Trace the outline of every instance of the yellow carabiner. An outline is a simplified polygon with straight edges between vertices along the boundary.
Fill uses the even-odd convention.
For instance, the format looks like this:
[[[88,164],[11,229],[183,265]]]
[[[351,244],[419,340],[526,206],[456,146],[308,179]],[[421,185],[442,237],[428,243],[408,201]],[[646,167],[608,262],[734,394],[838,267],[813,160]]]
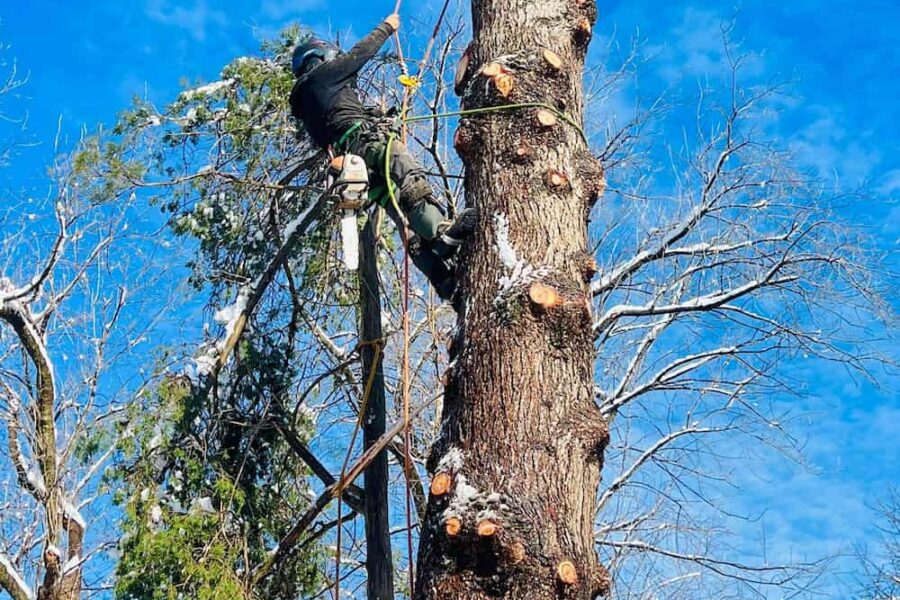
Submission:
[[[399,76],[398,81],[404,86],[411,89],[414,89],[420,85],[420,79],[416,76],[406,75],[404,74]]]

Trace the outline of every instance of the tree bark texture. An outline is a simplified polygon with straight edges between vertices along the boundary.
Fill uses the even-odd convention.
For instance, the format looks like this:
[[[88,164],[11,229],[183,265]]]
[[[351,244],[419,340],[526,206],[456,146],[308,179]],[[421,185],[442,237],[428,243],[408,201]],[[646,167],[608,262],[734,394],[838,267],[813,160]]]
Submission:
[[[374,215],[371,215],[362,232],[360,243],[360,299],[361,317],[360,340],[368,345],[362,347],[362,381],[368,381],[374,369],[374,377],[363,425],[364,445],[366,449],[379,440],[386,430],[386,405],[382,355],[376,352],[374,344],[380,344],[383,336],[381,299],[378,278],[376,240]],[[387,451],[382,451],[366,469],[364,483],[366,509],[365,513],[367,586],[367,598],[374,600],[391,600],[393,596],[393,573],[388,506],[388,460]]]
[[[588,284],[594,268],[587,247],[587,214],[603,189],[603,171],[577,128],[566,119],[583,122],[583,64],[597,10],[593,0],[472,0],[473,40],[459,78],[464,110],[520,103],[546,103],[556,110],[528,107],[467,116],[461,120],[455,143],[465,165],[466,203],[479,209],[479,227],[463,250],[458,329],[450,349],[454,365],[447,382],[441,437],[432,450],[428,466],[433,478],[446,473],[452,480],[449,491],[442,493],[443,481],[434,486],[420,540],[416,599],[594,599],[609,590],[608,574],[597,562],[593,533],[597,490],[608,431],[594,400],[591,303]]]

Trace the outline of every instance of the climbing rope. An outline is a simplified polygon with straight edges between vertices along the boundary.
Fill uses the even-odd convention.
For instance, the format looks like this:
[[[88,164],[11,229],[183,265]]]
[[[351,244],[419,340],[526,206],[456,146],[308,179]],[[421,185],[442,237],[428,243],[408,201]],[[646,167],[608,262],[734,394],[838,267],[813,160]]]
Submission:
[[[404,213],[400,210],[390,175],[390,158],[394,135],[390,134],[385,150],[385,178],[387,190],[394,208],[401,217],[405,225],[403,233],[404,261],[403,324],[402,395],[403,415],[405,506],[409,595],[413,598],[415,587],[412,523],[412,501],[411,474],[413,469],[411,455],[410,398],[410,373],[409,369],[410,347],[410,275],[409,230]],[[404,92],[400,115],[402,125],[401,140],[406,143],[407,133],[406,118],[412,96],[419,84],[420,67],[416,76],[410,76],[403,56],[402,45],[397,30],[394,37],[402,73],[400,80],[404,87]],[[402,0],[396,0],[394,14],[399,13]],[[443,10],[437,25],[443,17]]]

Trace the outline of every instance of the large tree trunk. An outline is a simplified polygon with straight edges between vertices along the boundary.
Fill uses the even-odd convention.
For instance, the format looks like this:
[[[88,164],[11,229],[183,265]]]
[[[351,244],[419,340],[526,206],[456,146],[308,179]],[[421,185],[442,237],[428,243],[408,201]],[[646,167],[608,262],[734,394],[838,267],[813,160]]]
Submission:
[[[595,270],[587,249],[586,215],[603,188],[602,170],[577,129],[563,114],[581,124],[583,103],[582,82],[584,58],[596,12],[594,0],[472,0],[474,40],[467,54],[469,65],[456,81],[466,109],[530,102],[551,104],[556,111],[529,107],[464,117],[455,143],[465,165],[466,202],[480,210],[479,229],[464,250],[458,334],[451,351],[455,361],[446,390],[441,440],[434,447],[429,465],[435,482],[421,536],[416,593],[417,599],[593,599],[608,590],[608,576],[597,560],[593,539],[594,511],[607,429],[594,402],[591,306],[587,283]]]

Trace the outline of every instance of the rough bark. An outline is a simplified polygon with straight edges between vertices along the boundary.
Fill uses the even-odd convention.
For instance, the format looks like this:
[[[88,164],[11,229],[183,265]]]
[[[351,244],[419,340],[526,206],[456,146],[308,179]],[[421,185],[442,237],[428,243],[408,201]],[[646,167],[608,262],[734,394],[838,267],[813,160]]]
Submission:
[[[602,171],[576,128],[564,118],[549,119],[535,107],[468,116],[461,121],[456,147],[464,161],[466,202],[479,209],[479,229],[464,249],[458,334],[452,346],[456,364],[447,382],[441,437],[433,449],[429,467],[432,473],[449,473],[454,480],[449,493],[431,498],[421,534],[416,599],[593,599],[608,590],[608,575],[598,562],[593,543],[594,510],[607,429],[594,402],[591,304],[584,266],[587,253],[586,214],[602,188]],[[546,103],[557,109],[548,113],[582,121],[582,66],[597,8],[592,0],[472,0],[473,32],[470,66],[459,87],[466,109],[515,103]],[[511,90],[486,84],[482,66],[497,63],[516,82]]]
[[[382,335],[382,309],[378,277],[375,224],[371,217],[363,230],[360,241],[360,280],[361,340],[370,344],[362,348],[362,381],[368,381],[374,368],[374,377],[363,425],[364,446],[367,450],[382,437],[386,430],[386,406],[384,376],[382,367],[383,361],[376,358],[376,347],[370,343],[381,343]],[[388,510],[388,457],[386,451],[382,451],[366,469],[364,478],[366,547],[367,597],[373,600],[390,600],[393,596],[393,571]]]

